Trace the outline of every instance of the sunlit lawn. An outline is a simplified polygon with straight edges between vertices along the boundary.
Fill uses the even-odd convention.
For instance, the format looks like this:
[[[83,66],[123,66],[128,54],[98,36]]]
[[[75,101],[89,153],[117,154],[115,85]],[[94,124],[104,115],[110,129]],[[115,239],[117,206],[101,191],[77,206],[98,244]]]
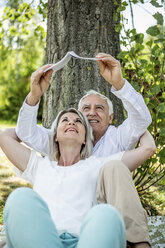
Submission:
[[[12,191],[18,187],[25,186],[29,186],[30,188],[30,184],[26,181],[20,178],[16,177],[14,171],[14,167],[9,161],[4,154],[0,148],[0,224],[4,223],[3,222],[3,208],[6,200],[8,196]],[[8,123],[4,121],[2,122],[0,122],[0,129],[2,129],[8,127],[15,127],[15,124],[13,123]]]
[[[26,181],[22,179],[15,176],[14,170],[14,166],[10,163],[0,148],[0,224],[4,223],[3,222],[3,217],[2,219],[3,213],[3,208],[6,200],[8,196],[15,188],[23,186],[27,186],[30,187],[30,184]],[[157,184],[156,186],[151,187],[151,189],[143,198],[144,201],[146,206],[145,207],[148,213],[152,215],[165,215],[165,186]],[[9,127],[15,127],[15,123],[10,123],[3,121],[2,123],[0,120],[0,129],[6,128]]]

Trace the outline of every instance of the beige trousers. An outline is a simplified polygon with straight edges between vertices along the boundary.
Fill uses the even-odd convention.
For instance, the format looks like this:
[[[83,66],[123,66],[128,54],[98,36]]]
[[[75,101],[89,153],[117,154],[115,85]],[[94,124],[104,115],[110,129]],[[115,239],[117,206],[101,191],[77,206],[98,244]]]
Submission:
[[[147,222],[147,217],[146,212],[143,208],[141,202],[134,184],[132,179],[132,175],[128,168],[120,161],[113,160],[107,163],[101,168],[98,181],[97,192],[97,201],[100,203],[106,203],[110,204],[116,208],[121,214],[123,218],[125,223],[127,240],[132,243],[146,242],[150,243]]]

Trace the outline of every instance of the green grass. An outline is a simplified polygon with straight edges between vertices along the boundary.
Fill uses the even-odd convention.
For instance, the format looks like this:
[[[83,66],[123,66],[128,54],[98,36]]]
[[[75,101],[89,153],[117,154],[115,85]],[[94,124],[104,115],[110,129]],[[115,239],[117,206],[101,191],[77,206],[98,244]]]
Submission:
[[[11,122],[3,120],[0,120],[0,129],[7,128],[11,128],[14,127],[12,128],[16,127],[16,123]]]
[[[0,224],[3,224],[3,209],[7,198],[10,193],[15,189],[19,187],[24,186],[31,187],[31,185],[26,181],[20,178],[16,177],[14,171],[14,167],[9,161],[4,154],[0,148]],[[0,121],[0,129],[14,127],[17,125],[14,123],[9,123],[4,121]]]
[[[141,197],[142,202],[144,207],[149,215],[160,215],[165,216],[165,189],[164,185],[159,184],[159,181],[158,183],[148,189],[144,195],[142,196]]]

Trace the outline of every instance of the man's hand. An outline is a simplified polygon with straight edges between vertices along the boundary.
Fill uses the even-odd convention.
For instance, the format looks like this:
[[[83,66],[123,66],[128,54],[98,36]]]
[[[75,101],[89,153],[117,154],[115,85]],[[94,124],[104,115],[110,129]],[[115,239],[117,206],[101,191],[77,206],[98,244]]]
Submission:
[[[125,82],[124,81],[124,77],[123,79],[121,69],[120,62],[110,55],[108,54],[103,53],[99,53],[96,57],[97,58],[102,58],[102,59],[97,61],[99,65],[101,74],[107,82],[109,82],[113,87],[114,85],[115,89],[119,90],[123,87]]]
[[[52,65],[50,64],[43,66],[34,72],[32,73],[31,78],[31,89],[29,94],[27,98],[27,104],[31,105],[32,106],[36,105],[40,98],[48,88],[49,86],[49,81],[51,76],[53,72],[53,70],[50,70],[44,73],[44,70],[50,67]]]

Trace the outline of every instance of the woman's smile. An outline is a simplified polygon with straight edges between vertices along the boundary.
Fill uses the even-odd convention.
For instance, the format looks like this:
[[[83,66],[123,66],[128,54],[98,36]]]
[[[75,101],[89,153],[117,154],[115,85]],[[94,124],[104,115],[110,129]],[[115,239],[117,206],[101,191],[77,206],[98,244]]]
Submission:
[[[69,132],[69,131],[78,133],[77,129],[73,127],[68,127],[65,131],[65,132]]]

